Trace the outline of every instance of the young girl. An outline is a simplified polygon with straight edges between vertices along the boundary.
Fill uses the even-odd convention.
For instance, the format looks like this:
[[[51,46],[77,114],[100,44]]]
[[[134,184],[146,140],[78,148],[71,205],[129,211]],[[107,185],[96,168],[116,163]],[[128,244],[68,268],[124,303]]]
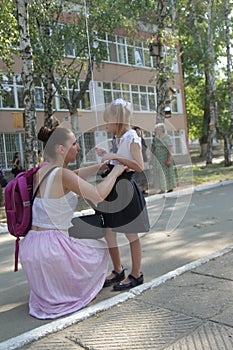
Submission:
[[[105,280],[104,287],[112,285],[114,290],[118,291],[134,287],[143,283],[143,275],[141,271],[141,246],[138,233],[149,231],[149,220],[145,200],[141,191],[132,177],[135,171],[140,172],[143,170],[143,161],[141,149],[141,140],[138,136],[135,130],[131,129],[130,125],[131,109],[130,103],[120,97],[107,107],[104,113],[104,119],[107,124],[107,128],[112,134],[116,136],[118,149],[116,153],[107,153],[104,149],[96,148],[97,154],[102,157],[102,161],[109,163],[110,171],[117,164],[124,164],[128,169],[118,178],[113,189],[104,202],[98,204],[98,210],[102,212],[105,220],[106,232],[106,238],[108,245],[110,254],[114,268],[109,276]],[[116,232],[121,232],[125,234],[130,244],[132,266],[131,273],[125,279],[125,270],[122,266],[120,258],[120,254],[117,242]]]

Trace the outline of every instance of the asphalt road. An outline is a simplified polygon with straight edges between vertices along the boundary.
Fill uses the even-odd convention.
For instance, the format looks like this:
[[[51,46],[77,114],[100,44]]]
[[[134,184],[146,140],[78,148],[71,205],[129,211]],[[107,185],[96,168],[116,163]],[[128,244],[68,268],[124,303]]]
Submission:
[[[149,233],[142,235],[141,240],[143,251],[143,263],[142,269],[147,282],[168,272],[231,245],[233,236],[233,183],[216,187],[205,187],[200,191],[196,191],[184,194],[176,192],[167,197],[155,196],[148,199],[148,208],[152,227]],[[28,315],[28,305],[29,287],[19,263],[19,272],[13,272],[14,258],[14,238],[7,233],[0,233],[0,255],[1,259],[0,278],[0,342],[11,338],[50,322],[50,320],[38,320]],[[129,248],[122,236],[119,241],[121,248],[122,262],[124,266],[128,267],[130,273],[130,257]],[[110,287],[102,290],[92,304],[110,298],[116,294]]]

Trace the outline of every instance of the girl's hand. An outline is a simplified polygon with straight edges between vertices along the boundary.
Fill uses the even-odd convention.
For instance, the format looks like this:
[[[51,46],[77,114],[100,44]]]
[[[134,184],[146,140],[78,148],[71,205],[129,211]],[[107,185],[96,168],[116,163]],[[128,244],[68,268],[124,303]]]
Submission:
[[[95,151],[96,151],[98,156],[103,157],[106,153],[107,155],[107,151],[104,149],[103,148],[95,147]]]
[[[107,170],[108,168],[108,163],[106,162],[104,162],[100,164],[100,170]]]

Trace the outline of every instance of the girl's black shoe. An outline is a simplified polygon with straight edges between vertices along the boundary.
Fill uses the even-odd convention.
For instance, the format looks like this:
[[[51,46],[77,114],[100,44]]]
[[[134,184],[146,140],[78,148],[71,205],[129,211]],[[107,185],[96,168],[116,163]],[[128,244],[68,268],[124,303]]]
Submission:
[[[131,281],[128,283],[119,283],[113,286],[113,290],[116,291],[121,291],[123,290],[132,288],[137,286],[143,284],[143,274],[142,274],[137,278],[136,278],[130,274],[129,276],[128,274],[128,279]]]
[[[110,279],[105,279],[105,281],[103,287],[107,287],[113,285],[113,284],[121,281],[125,279],[125,270],[127,269],[122,267],[122,271],[123,272],[119,273],[114,270],[112,270],[112,273],[116,276]]]

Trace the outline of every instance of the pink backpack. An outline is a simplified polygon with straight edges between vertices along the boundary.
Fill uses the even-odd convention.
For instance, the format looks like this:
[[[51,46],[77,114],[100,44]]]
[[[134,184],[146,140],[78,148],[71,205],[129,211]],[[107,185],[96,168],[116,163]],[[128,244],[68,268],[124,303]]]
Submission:
[[[40,185],[43,181],[55,167],[51,168],[44,176],[33,194],[33,177],[36,172],[40,169],[41,165],[37,167],[24,172],[19,173],[16,177],[7,184],[4,195],[5,199],[5,209],[8,228],[10,234],[16,237],[15,250],[15,267],[14,271],[18,271],[18,263],[19,245],[20,237],[24,237],[31,228],[32,218],[32,205],[35,198],[39,190]]]

